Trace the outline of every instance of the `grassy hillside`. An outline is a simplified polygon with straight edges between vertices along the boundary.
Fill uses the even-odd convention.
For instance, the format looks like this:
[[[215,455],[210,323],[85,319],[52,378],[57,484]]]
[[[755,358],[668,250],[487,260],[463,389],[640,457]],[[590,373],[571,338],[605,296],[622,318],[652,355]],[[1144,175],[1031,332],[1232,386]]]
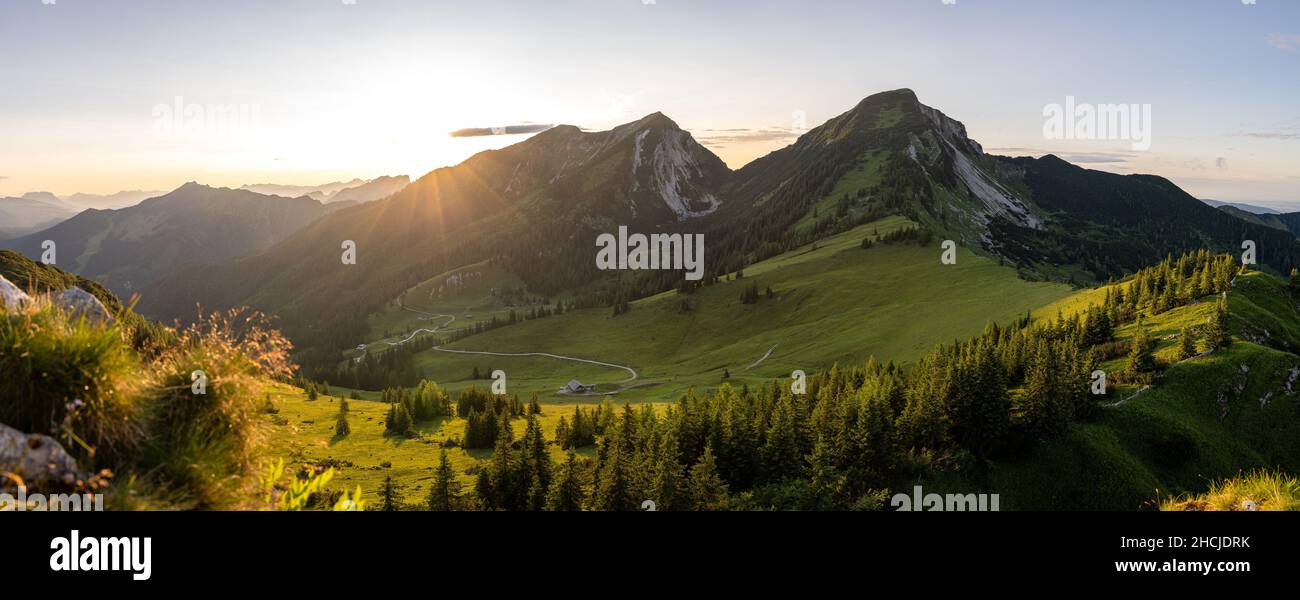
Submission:
[[[73,287],[79,287],[95,296],[111,311],[116,312],[122,308],[122,303],[116,296],[97,282],[62,270],[55,267],[36,262],[17,252],[9,250],[0,250],[0,275],[29,293],[39,293],[64,290]]]
[[[633,302],[629,311],[615,317],[609,309],[587,309],[505,327],[448,344],[450,350],[513,353],[543,352],[628,366],[637,371],[639,387],[622,392],[618,400],[673,400],[689,387],[711,388],[723,382],[727,371],[733,384],[763,382],[801,369],[811,373],[839,361],[858,363],[871,354],[883,360],[912,361],[935,344],[976,334],[989,322],[1005,322],[1071,293],[1066,285],[1021,281],[1013,270],[962,249],[956,265],[941,265],[938,242],[923,248],[910,241],[860,248],[863,238],[875,239],[911,224],[901,217],[890,217],[762,261],[719,283],[686,295],[673,291]],[[462,355],[433,350],[419,354],[417,364],[425,376],[443,383],[465,380],[474,366],[505,369],[511,382],[525,384],[510,392],[550,394],[574,376],[586,383],[611,384],[628,378],[625,370],[547,358]],[[463,314],[467,304],[488,307],[481,296],[428,301],[429,282],[404,295],[406,304],[431,313]],[[392,309],[372,322],[377,331],[429,326],[410,312],[404,320]],[[741,296],[751,286],[757,286],[760,298],[753,304],[742,303]]]
[[[1064,434],[1042,445],[1029,460],[997,462],[984,488],[1001,495],[1003,507],[1013,509],[1122,509],[1155,508],[1162,499],[1205,491],[1214,480],[1233,477],[1250,468],[1277,469],[1293,473],[1300,470],[1300,400],[1296,383],[1300,357],[1281,349],[1293,343],[1300,322],[1282,280],[1257,272],[1240,276],[1229,296],[1231,327],[1237,341],[1229,348],[1180,362],[1175,357],[1173,335],[1183,328],[1205,324],[1213,305],[1210,299],[1144,319],[1143,325],[1129,324],[1116,330],[1117,339],[1129,339],[1143,326],[1158,340],[1157,356],[1172,364],[1151,388],[1140,393],[1128,385],[1112,391],[1112,403],[1095,422],[1075,424]],[[1089,289],[1039,311],[1055,315],[1057,307],[1066,313],[1099,298],[1099,291]],[[970,483],[942,477],[931,484],[937,487],[962,488]],[[1120,372],[1127,360],[1120,357],[1100,365],[1108,373]]]

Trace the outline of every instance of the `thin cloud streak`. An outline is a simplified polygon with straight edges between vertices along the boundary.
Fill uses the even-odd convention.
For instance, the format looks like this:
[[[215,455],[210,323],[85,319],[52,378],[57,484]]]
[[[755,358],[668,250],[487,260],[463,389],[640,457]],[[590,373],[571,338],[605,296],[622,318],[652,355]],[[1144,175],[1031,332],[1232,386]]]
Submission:
[[[500,127],[476,128],[465,128],[450,132],[449,136],[458,138],[463,137],[477,137],[499,135],[506,135],[527,134],[536,133],[547,130],[554,126],[550,124],[519,124]]]

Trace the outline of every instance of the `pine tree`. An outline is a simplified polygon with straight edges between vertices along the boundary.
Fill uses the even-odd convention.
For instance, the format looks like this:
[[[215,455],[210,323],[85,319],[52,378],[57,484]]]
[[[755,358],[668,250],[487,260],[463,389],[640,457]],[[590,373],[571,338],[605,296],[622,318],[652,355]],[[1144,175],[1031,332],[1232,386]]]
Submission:
[[[539,420],[533,415],[529,415],[526,430],[523,438],[524,464],[528,478],[527,506],[531,510],[543,510],[552,478],[552,467],[550,455],[546,445]]]
[[[714,510],[725,510],[728,505],[728,486],[717,473],[715,458],[711,445],[706,445],[704,453],[698,462],[690,469],[690,473],[688,486],[692,509],[697,511]]]
[[[576,455],[571,448],[567,453],[566,461],[559,470],[547,496],[546,510],[553,511],[580,511],[584,498],[583,491],[579,477]]]
[[[492,485],[491,476],[486,468],[481,468],[476,477],[474,492],[477,502],[479,510],[483,510],[488,511],[497,509],[496,498],[496,493]]]
[[[453,509],[453,498],[459,494],[460,485],[456,478],[455,473],[449,462],[445,448],[440,448],[439,464],[435,473],[435,479],[430,489],[426,502],[429,511],[449,511]]]
[[[408,409],[404,402],[398,401],[391,405],[385,420],[385,433],[395,435],[405,435],[409,434],[412,424],[412,419]]]
[[[1131,341],[1131,348],[1128,357],[1129,362],[1128,370],[1131,375],[1139,375],[1152,372],[1157,368],[1154,355],[1155,343],[1149,336],[1147,330],[1140,328]]]
[[[1039,435],[1052,435],[1065,429],[1070,419],[1071,406],[1060,382],[1060,365],[1054,352],[1047,340],[1038,340],[1032,364],[1027,370],[1022,399],[1026,419]]]
[[[1213,349],[1227,346],[1231,344],[1231,338],[1228,326],[1228,307],[1226,293],[1223,293],[1217,302],[1215,311],[1210,320],[1207,330],[1206,337],[1207,345]]]
[[[1196,342],[1193,334],[1190,328],[1183,328],[1180,335],[1179,342],[1179,357],[1182,359],[1187,359],[1196,355]]]
[[[503,412],[500,417],[496,442],[489,466],[491,489],[495,495],[492,499],[493,506],[499,509],[516,510],[523,508],[523,498],[528,490],[527,483],[520,481],[520,475],[526,473],[520,456],[514,448],[512,428],[507,413]]]
[[[656,504],[656,509],[662,511],[682,510],[689,507],[685,487],[684,469],[679,460],[679,445],[675,429],[670,427],[661,438],[656,452],[650,491],[651,498]]]
[[[634,494],[635,439],[635,422],[630,405],[625,404],[619,423],[612,435],[607,435],[602,445],[606,452],[604,461],[598,464],[598,478],[592,505],[595,510],[614,511],[620,510],[631,511],[640,509],[640,500]]]
[[[381,498],[381,511],[396,511],[400,509],[401,503],[401,498],[391,474],[387,475],[379,493]]]

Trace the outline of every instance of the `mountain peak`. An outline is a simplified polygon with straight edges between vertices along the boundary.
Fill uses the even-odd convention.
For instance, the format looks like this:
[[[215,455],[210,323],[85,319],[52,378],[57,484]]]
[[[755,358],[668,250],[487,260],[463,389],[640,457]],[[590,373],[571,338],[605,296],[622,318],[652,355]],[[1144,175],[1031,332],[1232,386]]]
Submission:
[[[869,95],[866,99],[877,98],[885,98],[908,99],[919,102],[919,100],[915,92],[909,88],[899,88],[892,90],[884,91]]]
[[[657,111],[642,118],[636,122],[638,128],[657,128],[673,130],[679,130],[680,128],[673,120],[661,112]]]
[[[38,191],[36,192],[28,192],[22,195],[23,199],[43,202],[53,204],[59,204],[62,202],[58,197],[51,193],[46,191]]]

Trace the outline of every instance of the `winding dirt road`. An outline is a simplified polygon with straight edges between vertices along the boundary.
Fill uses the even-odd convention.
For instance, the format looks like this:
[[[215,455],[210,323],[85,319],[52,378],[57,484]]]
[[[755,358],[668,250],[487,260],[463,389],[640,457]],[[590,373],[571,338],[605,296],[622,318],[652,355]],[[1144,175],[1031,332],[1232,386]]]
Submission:
[[[638,373],[631,367],[607,362],[542,352],[519,352],[513,353],[448,349],[441,346],[434,346],[432,350],[449,353],[493,356],[516,357],[536,356],[595,365],[624,370],[629,374],[628,378],[614,383],[624,388],[638,378]],[[398,346],[409,342],[421,333],[437,333],[445,329],[457,318],[453,315],[432,313],[405,306],[400,295],[397,299],[398,306],[404,310],[422,315],[427,319],[446,318],[446,321],[432,329],[424,328],[417,329],[405,338],[396,342],[383,340],[366,345],[362,348],[362,354],[354,360],[358,362],[365,358],[370,345],[382,343],[392,346]]]

